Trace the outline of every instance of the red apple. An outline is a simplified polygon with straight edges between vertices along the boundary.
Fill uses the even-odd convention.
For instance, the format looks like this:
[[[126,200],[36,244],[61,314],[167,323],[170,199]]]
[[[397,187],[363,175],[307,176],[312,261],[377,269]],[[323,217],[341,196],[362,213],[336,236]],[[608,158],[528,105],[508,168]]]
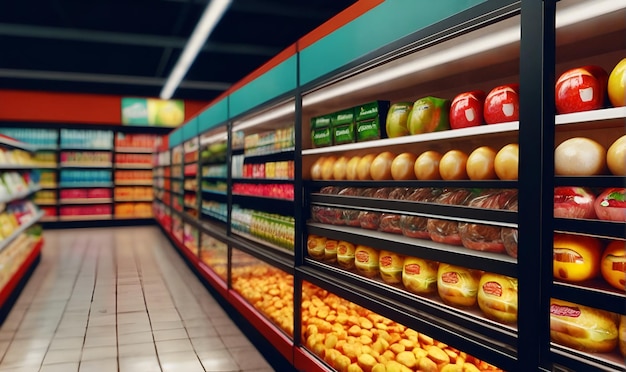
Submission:
[[[484,107],[484,119],[487,124],[491,124],[515,121],[519,120],[519,84],[508,84],[506,85],[498,86],[490,91],[485,100]]]
[[[597,218],[594,207],[595,197],[588,189],[580,187],[556,187],[554,193],[554,217],[570,218],[589,219]]]
[[[619,221],[626,222],[626,188],[608,188],[597,197],[595,203],[594,202],[595,211],[599,219],[604,220]]]
[[[456,129],[481,125],[484,123],[483,114],[483,109],[485,98],[485,93],[479,90],[478,90],[458,94],[453,100],[451,105],[449,118],[451,128]]]
[[[607,94],[608,74],[604,69],[598,66],[590,65],[577,68],[571,69],[563,73],[557,80],[555,90],[555,97],[557,113],[561,114],[585,111],[597,109],[603,107]]]

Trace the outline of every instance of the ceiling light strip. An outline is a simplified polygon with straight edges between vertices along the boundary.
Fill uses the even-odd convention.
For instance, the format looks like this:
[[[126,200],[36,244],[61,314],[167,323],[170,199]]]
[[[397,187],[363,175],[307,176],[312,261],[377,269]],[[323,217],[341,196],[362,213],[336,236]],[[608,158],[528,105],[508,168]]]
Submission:
[[[177,62],[169,76],[160,94],[160,99],[170,99],[195,60],[199,52],[204,45],[209,36],[224,14],[233,0],[212,0],[207,6]]]

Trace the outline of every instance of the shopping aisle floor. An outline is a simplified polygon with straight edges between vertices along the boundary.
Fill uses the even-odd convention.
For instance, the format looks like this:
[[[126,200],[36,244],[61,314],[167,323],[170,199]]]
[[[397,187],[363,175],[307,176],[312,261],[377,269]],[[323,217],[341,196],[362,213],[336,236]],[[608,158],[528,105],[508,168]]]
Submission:
[[[27,372],[98,372],[119,371],[124,372],[175,371],[184,372],[207,371],[272,371],[271,367],[228,316],[173,249],[156,226],[145,227],[101,228],[45,231],[42,260],[0,329],[0,372],[14,371]]]

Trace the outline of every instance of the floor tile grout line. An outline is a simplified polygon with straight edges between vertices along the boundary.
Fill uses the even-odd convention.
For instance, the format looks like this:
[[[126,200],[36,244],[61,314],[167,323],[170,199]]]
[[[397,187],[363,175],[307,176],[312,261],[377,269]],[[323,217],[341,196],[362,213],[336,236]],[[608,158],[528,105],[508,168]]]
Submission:
[[[83,243],[83,246],[81,252],[80,264],[78,269],[77,269],[73,284],[71,293],[68,300],[66,302],[64,307],[63,314],[65,314],[67,310],[69,303],[76,288],[76,284],[78,283],[78,279],[85,263],[86,258],[87,254],[87,250]],[[45,357],[48,353],[50,351],[50,347],[52,343],[52,339],[46,349],[45,355],[40,364],[39,371],[43,369]],[[57,325],[55,329],[54,334],[58,331],[61,322],[64,316],[62,316]],[[79,239],[71,248],[73,252],[75,246],[81,246],[80,241]],[[86,333],[83,337],[83,344],[85,339]]]
[[[150,316],[150,312],[148,310],[148,305],[146,301],[146,295],[144,287],[143,274],[140,265],[139,266],[140,260],[138,260],[139,255],[136,248],[134,244],[131,246],[133,247],[132,251],[134,263],[135,263],[135,267],[140,284],[144,304],[148,317],[148,321],[150,325],[150,329],[151,331],[154,348],[157,360],[159,367],[159,369],[163,372],[163,369],[156,344],[156,340],[153,329],[152,325],[152,321]]]

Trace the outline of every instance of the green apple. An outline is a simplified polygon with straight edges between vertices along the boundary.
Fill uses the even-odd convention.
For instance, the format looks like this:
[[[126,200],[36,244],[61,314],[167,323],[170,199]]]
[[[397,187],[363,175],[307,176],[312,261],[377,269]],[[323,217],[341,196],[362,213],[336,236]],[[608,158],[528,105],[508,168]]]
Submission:
[[[389,110],[387,115],[386,122],[386,130],[388,138],[394,138],[409,135],[409,131],[407,127],[407,121],[412,105],[410,102],[400,102],[392,105]]]
[[[428,133],[450,129],[449,118],[450,100],[430,96],[419,99],[415,102],[407,120],[407,126],[410,134]]]

